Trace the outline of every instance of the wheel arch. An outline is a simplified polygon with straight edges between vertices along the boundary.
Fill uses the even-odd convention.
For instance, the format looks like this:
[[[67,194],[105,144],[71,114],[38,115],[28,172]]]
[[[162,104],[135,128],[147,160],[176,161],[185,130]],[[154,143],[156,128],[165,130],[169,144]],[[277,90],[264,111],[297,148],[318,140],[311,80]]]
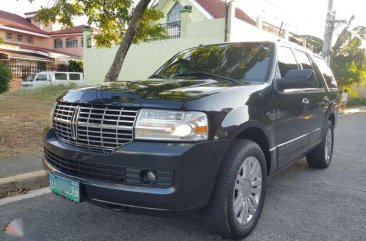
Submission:
[[[238,132],[235,138],[236,139],[245,139],[250,140],[258,144],[262,150],[265,156],[267,167],[267,174],[271,173],[273,171],[272,168],[276,165],[273,165],[273,159],[275,159],[270,150],[272,146],[272,143],[268,133],[262,128],[258,126],[251,125],[243,128]]]
[[[331,113],[328,118],[328,121],[329,119],[332,123],[334,128],[336,125],[336,119],[334,113]]]

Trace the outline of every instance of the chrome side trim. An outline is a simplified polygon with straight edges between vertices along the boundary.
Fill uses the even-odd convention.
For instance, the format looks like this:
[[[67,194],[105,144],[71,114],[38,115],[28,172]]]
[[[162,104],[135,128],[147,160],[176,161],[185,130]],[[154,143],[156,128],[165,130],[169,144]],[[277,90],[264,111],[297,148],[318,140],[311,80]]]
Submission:
[[[277,149],[277,147],[274,147],[269,150],[271,152]]]
[[[276,146],[279,147],[280,147],[288,144],[295,141],[305,137],[309,135],[309,133],[306,134],[301,136],[300,136],[291,140],[286,142],[279,145]]]
[[[309,133],[313,133],[321,130],[323,128],[318,128],[314,130]]]

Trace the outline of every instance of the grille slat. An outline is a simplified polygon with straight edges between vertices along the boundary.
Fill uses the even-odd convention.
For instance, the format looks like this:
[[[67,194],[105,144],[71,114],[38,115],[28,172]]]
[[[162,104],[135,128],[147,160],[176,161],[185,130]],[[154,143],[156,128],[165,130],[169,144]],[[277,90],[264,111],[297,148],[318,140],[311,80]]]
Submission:
[[[55,109],[53,119],[53,127],[59,139],[60,140],[66,143],[89,151],[101,153],[109,153],[127,143],[133,140],[133,127],[138,112],[137,108],[129,107],[101,106],[95,106],[82,104],[66,103],[58,103]]]

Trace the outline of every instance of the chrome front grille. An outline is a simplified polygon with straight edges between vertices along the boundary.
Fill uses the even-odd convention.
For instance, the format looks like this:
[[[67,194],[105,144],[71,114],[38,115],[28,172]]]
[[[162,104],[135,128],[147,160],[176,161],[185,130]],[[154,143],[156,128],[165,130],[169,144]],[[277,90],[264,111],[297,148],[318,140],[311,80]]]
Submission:
[[[89,151],[105,153],[109,153],[114,150],[129,142],[133,139],[133,127],[138,112],[137,108],[131,107],[102,106],[68,103],[64,103],[60,102],[56,106],[53,117],[53,127],[59,139],[64,142]]]

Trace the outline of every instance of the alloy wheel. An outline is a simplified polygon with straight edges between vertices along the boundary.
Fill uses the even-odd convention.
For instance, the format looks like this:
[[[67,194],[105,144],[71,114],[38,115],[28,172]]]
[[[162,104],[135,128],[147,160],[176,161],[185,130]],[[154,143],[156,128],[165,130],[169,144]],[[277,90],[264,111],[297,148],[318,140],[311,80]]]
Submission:
[[[327,162],[329,162],[331,158],[332,153],[333,139],[332,132],[331,128],[328,128],[325,139],[325,158]]]

